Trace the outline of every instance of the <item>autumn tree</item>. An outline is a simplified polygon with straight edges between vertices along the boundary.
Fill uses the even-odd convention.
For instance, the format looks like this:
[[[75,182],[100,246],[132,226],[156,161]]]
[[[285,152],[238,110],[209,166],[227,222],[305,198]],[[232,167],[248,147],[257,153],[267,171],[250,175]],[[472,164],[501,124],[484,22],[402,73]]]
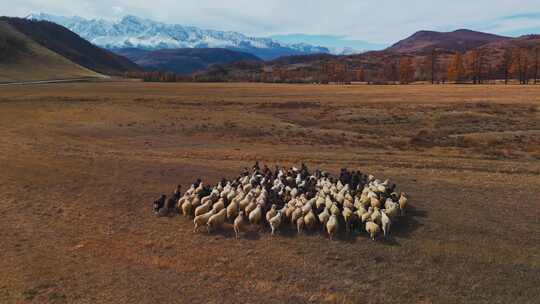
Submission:
[[[472,79],[474,84],[479,84],[483,82],[483,78],[485,73],[486,67],[485,50],[481,49],[476,49],[467,53],[466,60],[466,69],[465,67],[466,75]]]
[[[383,79],[388,82],[392,82],[394,84],[398,81],[399,81],[400,77],[399,73],[398,64],[395,60],[389,59],[383,64],[381,79]]]
[[[438,53],[436,49],[434,47],[430,53],[430,54],[425,57],[422,66],[423,73],[428,77],[431,82],[431,84],[434,84],[437,76],[438,64]]]
[[[464,68],[462,54],[458,52],[454,54],[449,65],[448,66],[448,70],[447,74],[448,81],[458,83],[462,82],[465,74],[465,70]]]
[[[364,69],[360,68],[359,69],[355,71],[355,80],[361,82],[365,81],[365,74]]]
[[[519,80],[520,84],[528,84],[529,61],[528,60],[527,51],[524,49],[515,49],[512,53],[512,65],[510,70],[512,75]]]
[[[415,71],[413,63],[413,60],[409,57],[405,57],[400,60],[400,66],[399,73],[400,83],[404,84],[408,84],[414,81],[414,77]]]
[[[534,84],[538,84],[537,83],[539,76],[538,72],[539,74],[540,54],[540,46],[538,46],[534,48],[534,72],[533,76],[534,80]]]
[[[505,83],[506,84],[508,84],[508,81],[510,77],[513,57],[511,49],[505,49],[502,58],[501,62],[499,66],[499,69],[502,73],[504,77]]]

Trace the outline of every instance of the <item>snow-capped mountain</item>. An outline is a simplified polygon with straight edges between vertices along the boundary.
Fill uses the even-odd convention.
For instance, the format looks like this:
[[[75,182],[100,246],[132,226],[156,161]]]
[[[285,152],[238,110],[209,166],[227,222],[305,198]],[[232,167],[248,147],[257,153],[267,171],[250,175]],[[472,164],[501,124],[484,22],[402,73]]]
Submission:
[[[334,48],[331,48],[329,49],[331,54],[336,55],[349,55],[360,54],[366,51],[364,50],[359,50],[349,47],[338,47]]]
[[[322,53],[330,53],[329,48],[315,46],[303,43],[287,44],[268,38],[250,37],[240,33],[229,31],[207,30],[191,26],[184,26],[176,24],[168,24],[134,16],[128,15],[118,20],[88,19],[77,17],[65,17],[41,13],[39,14],[31,14],[27,18],[35,20],[46,20],[62,25],[94,44],[108,49],[135,48],[149,50],[187,48],[224,48],[248,52],[264,59],[271,59],[281,56],[288,55]]]

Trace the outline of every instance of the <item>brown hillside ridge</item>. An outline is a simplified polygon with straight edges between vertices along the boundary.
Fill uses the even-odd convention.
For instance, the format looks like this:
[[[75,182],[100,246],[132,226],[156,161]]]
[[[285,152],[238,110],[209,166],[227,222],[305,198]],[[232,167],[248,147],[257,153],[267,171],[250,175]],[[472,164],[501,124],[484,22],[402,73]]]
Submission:
[[[77,64],[102,74],[111,75],[120,75],[126,72],[133,71],[139,71],[140,67],[128,59],[96,46],[92,44],[66,28],[57,24],[46,21],[38,21],[20,18],[1,17],[0,20],[5,22],[37,43],[74,62]]]
[[[489,43],[500,42],[510,40],[512,38],[485,33],[465,29],[461,29],[451,32],[420,31],[405,39],[400,41],[385,50],[385,51],[400,54],[425,54],[429,52],[433,49],[440,49],[455,52],[465,52]]]
[[[36,81],[62,79],[87,78],[103,78],[104,76],[81,66],[40,45],[21,33],[5,22],[0,21],[0,83],[5,82]]]

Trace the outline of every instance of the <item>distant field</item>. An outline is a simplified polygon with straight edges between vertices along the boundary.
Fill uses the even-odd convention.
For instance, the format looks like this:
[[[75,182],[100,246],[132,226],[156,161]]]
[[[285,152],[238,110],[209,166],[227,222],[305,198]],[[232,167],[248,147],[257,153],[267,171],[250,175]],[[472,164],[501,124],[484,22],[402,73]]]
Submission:
[[[540,86],[341,86],[238,84],[75,83],[0,88],[0,241],[2,245],[0,303],[307,303],[537,303],[540,298],[540,204]],[[392,178],[401,190],[411,194],[412,209],[387,242],[369,240],[365,234],[330,242],[324,233],[297,236],[290,231],[272,239],[267,232],[251,231],[237,242],[231,229],[212,235],[192,232],[192,221],[181,217],[157,218],[151,214],[151,202],[161,193],[170,193],[176,184],[188,185],[198,177],[213,183],[223,176],[232,177],[256,160],[271,164],[290,165],[302,162],[336,172],[342,167],[357,168],[383,178]]]

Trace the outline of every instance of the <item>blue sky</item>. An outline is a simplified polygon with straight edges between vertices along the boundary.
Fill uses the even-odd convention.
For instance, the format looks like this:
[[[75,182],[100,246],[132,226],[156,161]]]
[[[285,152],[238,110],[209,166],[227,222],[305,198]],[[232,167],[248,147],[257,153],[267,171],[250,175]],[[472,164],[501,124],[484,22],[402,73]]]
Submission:
[[[129,14],[169,23],[198,26],[202,28],[237,31],[254,36],[270,36],[291,42],[302,41],[332,47],[379,48],[405,38],[419,30],[449,31],[464,28],[512,36],[533,33],[540,33],[540,0],[406,0],[332,0],[229,0],[225,1],[211,0],[77,0],[18,0],[7,5],[0,6],[0,15],[19,16],[23,17],[31,13],[43,12],[58,15],[113,19]]]

